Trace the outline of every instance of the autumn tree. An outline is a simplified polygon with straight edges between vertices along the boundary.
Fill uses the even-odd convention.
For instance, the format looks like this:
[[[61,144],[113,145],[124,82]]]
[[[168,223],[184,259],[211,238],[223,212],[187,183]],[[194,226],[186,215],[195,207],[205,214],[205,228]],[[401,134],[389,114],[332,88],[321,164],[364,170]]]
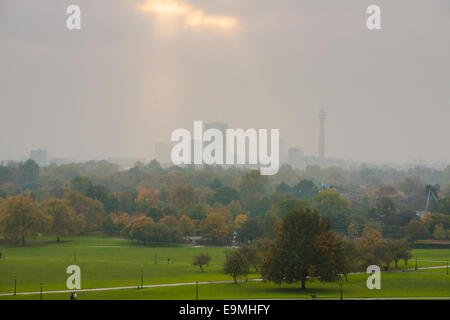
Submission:
[[[337,278],[338,273],[342,271],[342,257],[343,253],[340,242],[332,231],[330,231],[331,221],[327,218],[321,218],[318,211],[306,208],[294,210],[288,213],[281,223],[278,232],[277,241],[272,246],[262,267],[262,274],[264,278],[278,284],[284,281],[290,283],[301,281],[302,289],[305,289],[307,278],[316,276],[323,281],[329,281]],[[330,263],[331,267],[325,265]]]
[[[149,217],[145,216],[141,216],[137,217],[127,224],[127,226],[122,230],[122,234],[126,237],[132,240],[145,241],[144,229],[146,225],[152,224],[154,223],[153,219]]]
[[[171,215],[166,215],[168,216],[165,216],[158,221],[160,223],[166,224],[167,226],[175,228],[178,227],[179,223],[177,218],[175,216]]]
[[[58,242],[60,242],[60,238],[63,237],[81,232],[83,227],[84,221],[84,216],[76,214],[74,210],[66,201],[54,198],[51,198],[42,203],[41,208],[44,213],[51,217],[49,228],[49,234],[56,236]]]
[[[241,215],[237,215],[234,222],[234,225],[237,230],[239,230],[242,226],[248,219],[248,216],[244,214],[239,214]]]
[[[183,215],[179,220],[179,226],[183,236],[186,240],[186,238],[194,233],[194,225],[191,219],[187,215]]]
[[[222,213],[216,212],[212,212],[203,220],[202,225],[202,236],[211,238],[215,242],[219,240],[222,240],[226,238],[228,234],[228,230],[225,217]]]
[[[89,198],[74,190],[69,190],[64,197],[64,200],[74,209],[77,214],[82,214],[85,216],[86,226],[86,231],[96,231],[100,229],[103,221],[105,217],[105,214],[103,205],[100,201]]]
[[[200,268],[201,272],[203,272],[203,266],[208,266],[211,260],[211,256],[207,253],[201,253],[195,256],[194,256],[193,260],[192,265],[201,267]]]
[[[361,264],[364,269],[371,265],[382,265],[383,261],[384,240],[381,233],[377,230],[373,229],[366,229],[363,233],[361,239],[357,242],[357,246],[359,254],[361,260]]]
[[[31,198],[20,195],[11,197],[2,201],[0,209],[0,228],[5,238],[16,242],[21,241],[22,246],[25,246],[25,237],[36,237],[41,232],[45,232],[48,228],[51,218],[42,212]]]

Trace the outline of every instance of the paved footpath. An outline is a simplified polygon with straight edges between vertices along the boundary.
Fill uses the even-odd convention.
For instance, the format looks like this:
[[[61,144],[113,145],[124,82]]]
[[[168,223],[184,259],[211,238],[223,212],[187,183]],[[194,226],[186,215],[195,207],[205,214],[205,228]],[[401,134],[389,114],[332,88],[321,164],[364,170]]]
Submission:
[[[137,289],[139,286],[125,286],[121,287],[97,288],[88,289],[70,290],[63,290],[43,291],[42,294],[72,293],[73,292],[88,292],[107,291],[116,290]],[[450,297],[393,297],[391,298],[353,298],[353,299],[381,300],[385,299],[389,300],[402,299],[450,299]],[[196,282],[190,282],[186,283],[159,284],[151,285],[144,285],[143,288],[173,287],[180,286],[185,286],[196,285]],[[198,285],[215,284],[223,284],[232,283],[235,281],[232,280],[228,281],[218,281],[198,282]],[[431,267],[424,267],[418,268],[418,270],[439,269],[445,268],[448,266],[433,266]],[[16,295],[31,295],[40,294],[40,291],[36,291],[32,292],[17,292]],[[416,271],[413,267],[412,269],[395,270],[389,272],[403,272]],[[0,297],[3,296],[13,296],[15,293],[0,293]],[[248,282],[262,281],[264,279],[248,279]],[[239,280],[236,282],[245,282],[245,280]],[[295,300],[305,300],[303,299],[292,299]],[[354,273],[357,274],[363,274],[362,272],[360,273]],[[345,300],[352,299],[352,298],[348,298]]]
[[[125,286],[121,287],[97,288],[88,289],[70,290],[60,290],[46,291],[42,291],[42,294],[71,293],[74,292],[89,292],[104,291],[117,290],[136,289],[141,287],[139,286]],[[141,288],[149,288],[168,287],[185,286],[196,285],[196,282],[190,282],[186,283],[161,284],[151,285],[145,285]],[[198,282],[198,285],[213,284],[221,284],[234,283],[234,280],[228,280],[224,281],[218,281]],[[16,295],[29,295],[40,294],[40,291],[33,292],[17,292]],[[15,293],[1,293],[0,296],[13,296]],[[261,281],[264,279],[248,279],[248,282]],[[245,282],[245,280],[237,280],[237,282]]]

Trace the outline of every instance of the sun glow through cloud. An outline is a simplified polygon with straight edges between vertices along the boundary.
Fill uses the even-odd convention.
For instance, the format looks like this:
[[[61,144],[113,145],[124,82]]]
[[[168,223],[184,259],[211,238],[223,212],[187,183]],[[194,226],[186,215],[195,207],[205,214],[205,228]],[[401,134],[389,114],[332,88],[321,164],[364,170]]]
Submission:
[[[231,29],[237,25],[237,21],[235,18],[227,16],[219,16],[207,14],[203,10],[196,8],[177,0],[148,0],[137,8],[145,12],[149,12],[162,15],[177,15],[184,18],[185,25],[189,27],[210,27],[224,29]]]

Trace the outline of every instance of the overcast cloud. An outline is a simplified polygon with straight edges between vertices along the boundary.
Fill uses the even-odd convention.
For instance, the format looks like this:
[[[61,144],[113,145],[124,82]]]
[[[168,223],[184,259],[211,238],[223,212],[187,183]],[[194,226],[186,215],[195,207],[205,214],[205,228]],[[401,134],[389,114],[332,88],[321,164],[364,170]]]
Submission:
[[[154,142],[168,140],[173,129],[183,127],[192,130],[194,120],[227,122],[234,127],[278,128],[286,145],[302,147],[306,154],[318,154],[318,113],[321,107],[326,111],[326,152],[328,156],[357,160],[407,162],[420,156],[427,161],[450,161],[450,0],[340,0],[178,0],[183,6],[182,13],[172,15],[139,9],[147,0],[0,0],[0,159],[11,159],[28,153],[30,149],[44,148],[54,157],[90,158],[115,157],[153,157]],[[369,4],[381,5],[383,30],[367,31],[365,10]],[[66,7],[71,4],[80,5],[82,12],[82,31],[66,30]],[[228,28],[217,27],[217,17],[233,18],[234,24]],[[204,15],[192,26],[191,14],[200,11]]]

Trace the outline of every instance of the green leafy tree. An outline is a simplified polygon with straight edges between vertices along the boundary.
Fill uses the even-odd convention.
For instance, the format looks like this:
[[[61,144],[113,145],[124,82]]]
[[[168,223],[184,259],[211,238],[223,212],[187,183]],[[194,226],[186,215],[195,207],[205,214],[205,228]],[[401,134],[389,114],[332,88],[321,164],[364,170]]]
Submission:
[[[194,257],[192,265],[201,267],[200,268],[201,272],[203,272],[203,266],[208,266],[211,260],[211,256],[207,253],[201,253],[195,256]]]
[[[399,241],[394,241],[390,243],[390,249],[392,253],[392,257],[394,261],[395,265],[395,268],[398,268],[398,262],[402,259],[404,259],[405,263],[405,265],[407,265],[407,261],[412,257],[412,255],[410,251],[411,249],[409,244],[407,240],[397,240]]]
[[[347,199],[343,197],[337,192],[333,190],[325,190],[315,195],[312,200],[313,207],[319,211],[323,215],[329,215],[333,221],[333,225],[339,229],[344,228],[346,229],[348,224],[348,215],[350,212],[350,203]]]
[[[437,224],[434,229],[433,234],[433,238],[437,239],[438,240],[446,240],[448,236],[447,237],[448,232],[445,229],[443,225],[444,224]]]
[[[276,231],[275,230],[279,222],[279,220],[276,214],[271,211],[268,211],[264,217],[263,224],[263,236],[269,239],[275,239],[276,235]]]
[[[300,281],[303,290],[305,289],[307,278],[316,276],[323,281],[330,281],[337,278],[338,274],[343,271],[343,254],[342,247],[338,238],[330,229],[331,224],[329,218],[321,218],[319,212],[315,210],[311,210],[307,208],[294,210],[288,213],[281,223],[278,233],[277,241],[272,246],[261,269],[264,278],[278,284],[282,282],[292,283]]]
[[[211,205],[218,203],[218,204],[227,205],[231,202],[234,201],[239,201],[240,199],[240,195],[238,191],[232,188],[224,186],[217,188],[211,200]]]
[[[278,218],[279,216],[281,220],[282,219],[291,211],[295,209],[303,209],[309,207],[310,207],[310,203],[308,200],[302,199],[294,199],[293,198],[289,199],[282,200],[277,204],[278,210]]]
[[[238,250],[245,256],[250,267],[254,269],[258,272],[262,263],[263,263],[264,258],[264,254],[262,250],[256,246],[254,245],[244,245],[237,249]]]
[[[263,230],[262,227],[260,223],[257,219],[253,218],[250,218],[245,221],[237,231],[237,236],[240,242],[242,243],[246,243],[255,239],[260,238],[261,238],[263,234]]]
[[[406,233],[407,237],[411,240],[415,240],[424,239],[428,237],[429,235],[429,231],[424,223],[418,220],[414,219],[412,219],[409,223],[406,228]]]
[[[223,271],[224,274],[228,274],[232,276],[236,285],[238,276],[246,276],[249,272],[249,263],[245,255],[239,250],[233,249],[226,251],[226,257],[224,266]]]
[[[19,171],[20,183],[23,185],[31,184],[37,182],[40,173],[40,169],[37,163],[30,159],[19,165]]]

